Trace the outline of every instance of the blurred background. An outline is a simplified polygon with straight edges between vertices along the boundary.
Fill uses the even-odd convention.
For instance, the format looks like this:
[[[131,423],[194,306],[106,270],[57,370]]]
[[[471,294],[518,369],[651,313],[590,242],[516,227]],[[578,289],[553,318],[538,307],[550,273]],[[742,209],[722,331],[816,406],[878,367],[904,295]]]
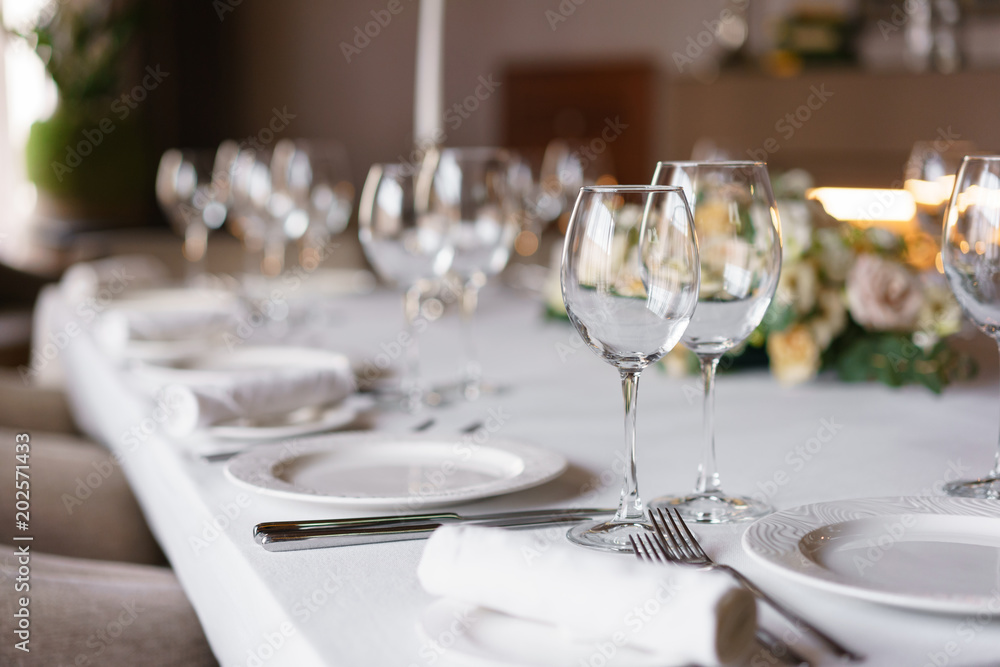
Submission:
[[[697,158],[764,159],[774,173],[803,168],[817,185],[902,189],[907,178],[932,183],[952,167],[924,174],[928,149],[944,165],[955,147],[986,149],[1000,145],[995,110],[1000,102],[1000,2],[996,0],[508,0],[493,3],[451,0],[445,6],[442,145],[502,145],[516,148],[530,163],[537,180],[555,140],[590,180],[649,183],[656,160]],[[0,70],[0,262],[48,278],[75,260],[150,247],[176,263],[180,241],[157,204],[154,185],[159,158],[168,147],[216,148],[226,138],[267,152],[281,139],[338,140],[350,160],[342,178],[357,194],[372,162],[415,162],[413,122],[418,2],[411,0],[247,2],[236,0],[3,0],[3,66]],[[363,267],[354,212],[335,262]],[[209,264],[225,262],[225,248],[239,244],[226,229],[218,229],[209,242]]]

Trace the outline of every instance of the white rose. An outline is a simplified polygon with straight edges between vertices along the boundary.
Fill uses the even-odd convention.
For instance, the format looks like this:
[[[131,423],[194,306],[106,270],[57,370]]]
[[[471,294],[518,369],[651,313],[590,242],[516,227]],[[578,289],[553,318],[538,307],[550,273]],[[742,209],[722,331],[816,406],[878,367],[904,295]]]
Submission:
[[[871,254],[861,254],[847,275],[846,288],[849,310],[854,320],[864,327],[875,330],[909,330],[914,326],[924,301],[919,279],[902,265]]]
[[[799,315],[809,314],[815,306],[818,283],[815,267],[808,260],[783,267],[777,289],[776,299],[779,303],[791,305]]]

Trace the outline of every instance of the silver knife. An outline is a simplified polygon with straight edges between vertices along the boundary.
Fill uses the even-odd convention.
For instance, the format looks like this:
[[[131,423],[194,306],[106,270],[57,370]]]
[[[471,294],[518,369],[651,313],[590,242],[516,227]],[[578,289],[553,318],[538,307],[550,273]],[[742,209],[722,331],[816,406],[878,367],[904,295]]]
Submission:
[[[269,551],[283,551],[353,545],[426,538],[435,529],[446,524],[462,524],[511,528],[534,527],[593,519],[613,514],[616,510],[601,508],[519,511],[469,516],[447,513],[292,522],[270,522],[258,524],[253,531],[256,541]]]

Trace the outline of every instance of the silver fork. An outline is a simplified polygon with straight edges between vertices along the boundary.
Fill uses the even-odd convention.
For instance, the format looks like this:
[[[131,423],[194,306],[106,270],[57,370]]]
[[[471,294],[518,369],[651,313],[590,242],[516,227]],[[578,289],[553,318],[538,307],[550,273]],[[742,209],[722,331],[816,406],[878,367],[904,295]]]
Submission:
[[[661,508],[650,512],[655,534],[666,555],[667,559],[676,562],[689,564],[708,569],[716,569],[728,572],[759,599],[766,603],[795,626],[804,628],[817,638],[840,658],[852,661],[861,661],[865,657],[845,647],[836,640],[765,593],[734,568],[714,561],[708,556],[676,510],[669,510],[665,513]]]
[[[812,663],[805,657],[763,628],[758,627],[755,634],[757,640],[772,657],[782,660],[787,664],[797,667],[812,667]],[[636,557],[641,561],[661,563],[666,563],[671,561],[661,544],[649,536],[638,535],[629,537]]]

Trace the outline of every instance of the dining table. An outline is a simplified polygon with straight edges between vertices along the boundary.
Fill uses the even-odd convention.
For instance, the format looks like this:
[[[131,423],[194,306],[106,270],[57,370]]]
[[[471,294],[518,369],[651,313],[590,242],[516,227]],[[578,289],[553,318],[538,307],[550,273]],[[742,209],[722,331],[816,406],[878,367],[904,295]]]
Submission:
[[[254,540],[254,526],[261,522],[357,517],[398,512],[268,494],[231,480],[225,457],[205,457],[158,426],[155,400],[134,387],[129,366],[111,355],[84,325],[59,354],[72,410],[82,429],[115,453],[152,530],[192,604],[219,663],[225,667],[275,665],[396,667],[486,663],[483,657],[468,661],[451,649],[462,635],[476,631],[464,617],[429,631],[424,614],[435,599],[421,587],[416,572],[426,541],[418,540],[277,552],[266,550]],[[845,383],[826,371],[808,383],[784,387],[762,367],[722,372],[717,383],[716,437],[720,471],[728,491],[760,498],[779,510],[815,503],[862,498],[942,495],[945,483],[988,471],[996,448],[1000,400],[990,358],[977,379],[947,387],[940,395],[919,387],[892,388],[875,383]],[[451,400],[413,413],[376,403],[353,426],[391,437],[419,432],[447,440],[518,441],[565,456],[569,466],[557,477],[533,488],[443,507],[465,515],[537,508],[614,507],[618,503],[626,457],[619,374],[590,350],[569,322],[548,316],[537,293],[497,284],[484,289],[474,332],[488,390],[473,400]],[[690,526],[712,558],[738,569],[765,591],[864,657],[858,664],[887,666],[1000,665],[1000,569],[992,602],[979,611],[941,612],[882,603],[809,584],[749,557],[740,540],[749,523]],[[344,352],[361,368],[403,365],[406,355],[401,295],[380,287],[371,293],[310,296],[282,322],[248,321],[229,346],[283,345]],[[656,365],[643,371],[639,387],[637,458],[639,491],[645,500],[693,489],[702,443],[702,383],[697,376],[674,377]],[[419,334],[422,372],[430,383],[458,377],[463,363],[460,319],[448,311]],[[842,663],[809,635],[760,604],[760,623],[818,666]],[[78,314],[66,296],[53,288],[44,294],[50,326],[62,331]],[[564,540],[565,526],[536,529],[539,547]],[[878,560],[893,544],[873,544],[869,557]],[[292,437],[285,445],[297,447],[321,435]],[[756,656],[751,665],[781,664]]]

